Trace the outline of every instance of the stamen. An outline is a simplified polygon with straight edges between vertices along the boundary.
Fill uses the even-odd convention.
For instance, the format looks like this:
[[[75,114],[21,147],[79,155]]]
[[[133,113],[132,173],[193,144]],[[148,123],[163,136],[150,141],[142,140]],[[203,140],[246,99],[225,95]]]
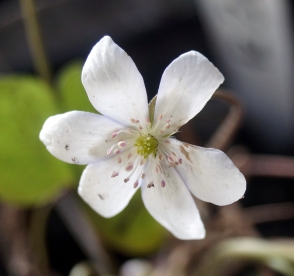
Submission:
[[[111,178],[113,178],[119,175],[119,173],[114,171],[113,172],[111,176]]]
[[[127,145],[125,141],[120,141],[118,144],[119,147],[122,148],[126,146]]]
[[[133,168],[133,163],[129,162],[127,165],[128,166],[124,169],[128,172],[131,171]]]
[[[134,184],[134,188],[137,188],[138,186],[138,182],[137,180]]]
[[[144,172],[141,176],[142,180],[143,179],[145,178],[145,174]]]
[[[151,182],[147,185],[147,189],[148,188],[154,187],[154,183],[152,182]]]
[[[158,118],[158,120],[162,120],[163,116],[162,113]]]
[[[165,186],[165,181],[163,179],[161,182],[161,187],[164,188]]]
[[[165,121],[167,122],[165,123],[170,123],[170,119],[169,119]]]
[[[121,163],[122,161],[122,159],[119,155],[118,159],[118,163]]]
[[[174,163],[175,161],[174,157],[171,155],[170,156],[169,154],[168,159],[171,163]]]
[[[132,118],[131,117],[131,122],[134,123],[136,123],[136,120]]]
[[[124,179],[124,183],[127,183],[129,180],[129,178],[125,178],[127,179]]]
[[[170,144],[170,141],[169,140],[165,140],[165,143]]]
[[[118,132],[116,131],[117,132],[113,132],[111,136],[111,138],[113,138],[117,136]]]
[[[107,155],[109,156],[112,152],[112,151],[115,146],[114,144],[112,147],[107,150]]]
[[[158,174],[162,173],[161,167],[158,165],[156,167],[156,173]]]
[[[119,149],[115,149],[114,151],[114,155],[115,154],[117,155],[121,153],[121,150]]]

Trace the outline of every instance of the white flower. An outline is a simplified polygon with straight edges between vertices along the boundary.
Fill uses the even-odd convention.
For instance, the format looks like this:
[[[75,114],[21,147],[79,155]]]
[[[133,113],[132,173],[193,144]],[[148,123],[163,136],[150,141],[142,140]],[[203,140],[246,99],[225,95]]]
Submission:
[[[205,237],[205,230],[194,201],[189,191],[202,200],[219,205],[229,204],[241,198],[245,191],[246,182],[244,177],[224,153],[215,149],[207,149],[187,144],[169,137],[200,111],[224,79],[221,73],[200,53],[193,51],[183,54],[169,65],[162,76],[154,112],[154,122],[150,122],[147,97],[144,82],[132,59],[108,37],[104,37],[93,48],[87,59],[82,72],[82,81],[91,103],[102,115],[79,111],[74,111],[48,118],[40,134],[40,138],[51,154],[65,162],[79,164],[88,164],[82,175],[78,191],[80,195],[96,212],[105,217],[111,217],[123,210],[139,187],[141,187],[143,202],[153,217],[179,239],[200,239]]]

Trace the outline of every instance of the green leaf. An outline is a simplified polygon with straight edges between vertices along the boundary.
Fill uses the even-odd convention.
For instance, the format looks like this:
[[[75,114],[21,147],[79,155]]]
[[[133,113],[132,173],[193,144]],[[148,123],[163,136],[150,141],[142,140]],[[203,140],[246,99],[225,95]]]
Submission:
[[[61,102],[60,102],[62,110],[65,112],[73,110],[87,111],[89,112],[98,113],[91,104],[86,93],[81,81],[82,63],[83,62],[75,61],[62,68],[57,78],[56,88],[60,97]]]
[[[10,202],[29,205],[45,203],[55,197],[60,190],[74,181],[73,175],[69,165],[58,160],[49,154],[44,146],[39,139],[39,133],[45,120],[50,116],[58,113],[53,97],[53,93],[45,83],[38,79],[27,76],[9,76],[0,78],[0,127],[1,131],[0,138],[0,198]]]
[[[169,234],[160,224],[156,222],[146,209],[142,201],[141,194],[141,190],[134,195],[134,196],[126,208],[119,214],[112,218],[103,218],[95,212],[87,205],[85,204],[86,210],[100,235],[105,243],[109,246],[125,255],[138,256],[146,255],[151,253],[158,249],[162,244],[162,243]]]

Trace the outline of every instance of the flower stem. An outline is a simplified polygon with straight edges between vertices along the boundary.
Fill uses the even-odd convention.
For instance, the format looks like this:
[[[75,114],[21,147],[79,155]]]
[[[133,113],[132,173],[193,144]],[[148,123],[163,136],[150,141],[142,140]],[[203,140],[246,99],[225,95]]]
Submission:
[[[33,58],[35,69],[43,80],[50,84],[52,79],[51,71],[48,59],[45,52],[40,29],[38,21],[36,9],[35,5],[34,0],[20,0],[20,4],[22,11],[24,22],[25,24],[26,34],[30,50]]]
[[[48,219],[53,205],[50,204],[45,206],[32,209],[30,217],[29,233],[32,249],[34,253],[35,261],[38,268],[42,271],[42,275],[49,275],[49,267],[47,250],[46,243],[46,231]]]
[[[228,239],[216,245],[208,254],[209,258],[203,264],[196,276],[211,276],[220,275],[224,264],[229,260],[232,262],[241,261],[250,261],[256,263],[262,263],[278,271],[282,271],[287,275],[293,275],[294,269],[292,265],[294,261],[294,250],[292,245],[286,242],[268,241],[256,238],[231,238],[233,239]]]

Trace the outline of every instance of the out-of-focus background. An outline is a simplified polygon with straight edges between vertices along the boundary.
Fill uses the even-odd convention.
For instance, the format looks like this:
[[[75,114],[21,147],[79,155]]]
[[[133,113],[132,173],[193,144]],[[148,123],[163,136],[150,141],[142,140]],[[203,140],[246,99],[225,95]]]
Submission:
[[[121,275],[125,276],[170,275],[294,275],[294,180],[294,67],[293,2],[284,0],[139,0],[82,0],[36,0],[35,4],[44,46],[51,68],[53,79],[50,87],[38,78],[26,25],[24,7],[28,1],[0,0],[0,234],[0,275]],[[82,168],[66,165],[50,156],[38,139],[38,133],[47,116],[72,110],[92,110],[80,82],[80,68],[90,50],[104,35],[108,35],[131,56],[143,76],[150,100],[156,94],[162,73],[172,60],[191,49],[199,51],[215,64],[226,77],[219,96],[213,98],[199,115],[182,132],[179,138],[202,146],[209,145],[223,149],[247,177],[248,185],[245,198],[229,207],[218,207],[196,201],[208,231],[205,241],[179,242],[172,237],[147,214],[138,194],[125,211],[114,219],[106,220],[91,212],[76,196],[75,191]],[[218,270],[208,270],[212,266],[217,266]],[[56,104],[53,94],[59,99]],[[220,135],[220,125],[224,128]]]

